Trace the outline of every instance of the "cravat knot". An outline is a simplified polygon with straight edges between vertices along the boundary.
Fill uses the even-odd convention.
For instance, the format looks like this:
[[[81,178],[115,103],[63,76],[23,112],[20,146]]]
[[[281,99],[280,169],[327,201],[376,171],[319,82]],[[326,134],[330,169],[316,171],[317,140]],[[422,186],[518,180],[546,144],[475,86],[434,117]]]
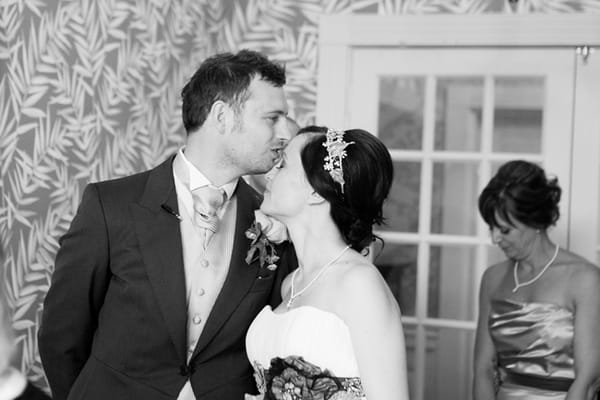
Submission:
[[[206,248],[213,234],[217,232],[219,219],[217,214],[218,210],[222,207],[225,201],[226,197],[224,190],[211,185],[207,185],[196,189],[192,191],[194,213],[193,220],[194,224],[205,231],[204,247]]]

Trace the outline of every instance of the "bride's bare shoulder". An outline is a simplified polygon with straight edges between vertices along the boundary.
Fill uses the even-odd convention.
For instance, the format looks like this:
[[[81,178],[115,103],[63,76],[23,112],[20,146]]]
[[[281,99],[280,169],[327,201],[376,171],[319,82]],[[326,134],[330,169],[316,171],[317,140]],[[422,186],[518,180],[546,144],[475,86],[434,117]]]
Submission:
[[[364,296],[374,300],[386,298],[389,293],[389,288],[385,280],[375,265],[374,265],[366,259],[361,257],[361,258],[352,259],[341,265],[336,277],[336,286],[341,296],[352,298],[356,298],[358,292],[361,298]]]

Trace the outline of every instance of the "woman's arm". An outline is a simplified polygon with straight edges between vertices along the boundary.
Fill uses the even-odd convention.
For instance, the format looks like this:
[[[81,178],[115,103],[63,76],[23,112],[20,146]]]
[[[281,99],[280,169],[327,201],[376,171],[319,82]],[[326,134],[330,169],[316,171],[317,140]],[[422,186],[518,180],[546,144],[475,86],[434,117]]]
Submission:
[[[495,399],[495,386],[494,381],[496,352],[491,338],[489,333],[488,324],[490,305],[490,281],[492,274],[491,268],[488,268],[482,278],[480,286],[479,299],[479,311],[475,343],[473,373],[474,380],[473,385],[473,400],[491,400]]]
[[[383,278],[374,266],[361,265],[351,269],[344,277],[338,286],[340,295],[340,306],[337,311],[348,325],[360,372],[362,384],[367,398],[371,400],[408,400],[408,391],[404,334],[402,329],[400,310],[396,301]]]
[[[588,265],[576,271],[570,280],[569,290],[572,294],[575,302],[574,341],[575,380],[567,395],[566,400],[591,400],[596,398],[595,394],[600,384],[600,270],[596,266]]]

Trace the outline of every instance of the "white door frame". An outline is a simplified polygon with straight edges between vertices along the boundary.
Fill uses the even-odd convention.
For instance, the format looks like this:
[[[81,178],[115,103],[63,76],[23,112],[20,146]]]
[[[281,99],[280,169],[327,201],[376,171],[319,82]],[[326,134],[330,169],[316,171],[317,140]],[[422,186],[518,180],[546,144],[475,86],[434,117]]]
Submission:
[[[568,248],[594,261],[598,259],[600,248],[598,239],[600,168],[600,85],[600,15],[590,14],[539,14],[517,15],[471,14],[467,15],[417,15],[395,16],[353,15],[321,16],[319,32],[319,58],[317,108],[317,123],[344,128],[350,112],[347,101],[353,47],[392,47],[396,48],[425,47],[511,47],[516,48],[539,47],[570,47],[577,58],[577,74],[572,136],[574,157],[571,167],[571,192],[565,194],[571,196],[568,226]],[[597,49],[584,62],[583,55],[576,55],[576,49],[580,51],[585,46]]]

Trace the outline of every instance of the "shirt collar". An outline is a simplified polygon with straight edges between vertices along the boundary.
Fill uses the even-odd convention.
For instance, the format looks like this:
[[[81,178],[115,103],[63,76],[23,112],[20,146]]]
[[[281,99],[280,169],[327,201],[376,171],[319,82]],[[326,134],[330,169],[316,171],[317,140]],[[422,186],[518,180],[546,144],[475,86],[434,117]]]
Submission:
[[[188,187],[190,191],[206,186],[211,185],[215,186],[209,179],[188,160],[184,153],[185,146],[178,151],[178,153],[187,169],[189,174],[189,178]],[[237,178],[230,181],[219,187],[219,188],[224,190],[226,194],[228,201],[234,193],[238,182]]]

